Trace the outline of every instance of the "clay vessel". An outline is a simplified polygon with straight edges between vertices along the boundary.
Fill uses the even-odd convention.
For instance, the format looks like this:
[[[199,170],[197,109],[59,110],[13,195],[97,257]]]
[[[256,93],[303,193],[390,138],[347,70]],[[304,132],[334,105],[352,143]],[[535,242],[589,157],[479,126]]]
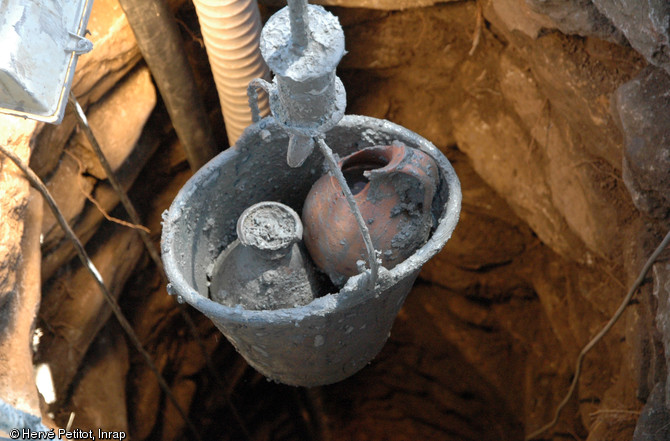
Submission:
[[[382,265],[389,270],[407,258],[426,241],[433,225],[431,206],[439,181],[437,167],[433,159],[419,150],[400,143],[388,145],[368,147],[343,158],[338,164],[343,173],[368,227],[376,251],[381,252]],[[314,184],[305,201],[302,214],[305,244],[316,265],[330,276],[333,282],[340,285],[349,277],[360,273],[360,261],[367,261],[367,252],[357,223],[335,177],[327,173]]]
[[[269,310],[287,308],[293,308],[307,304],[315,298],[318,285],[313,267],[301,245],[303,229],[300,219],[295,211],[286,205],[276,202],[262,202],[253,205],[245,210],[239,218],[237,224],[238,239],[226,248],[215,261],[210,276],[210,297],[219,303],[232,307],[238,305],[247,310]]]

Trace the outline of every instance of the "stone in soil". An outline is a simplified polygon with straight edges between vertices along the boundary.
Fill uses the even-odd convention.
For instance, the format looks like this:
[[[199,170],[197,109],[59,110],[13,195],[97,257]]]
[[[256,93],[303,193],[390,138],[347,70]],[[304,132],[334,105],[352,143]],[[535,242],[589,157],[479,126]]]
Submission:
[[[646,68],[635,78],[619,87],[615,94],[614,111],[618,117],[625,139],[623,179],[637,209],[654,218],[665,218],[670,212],[670,148],[670,97],[668,91],[670,87],[670,75],[662,69],[651,66]]]

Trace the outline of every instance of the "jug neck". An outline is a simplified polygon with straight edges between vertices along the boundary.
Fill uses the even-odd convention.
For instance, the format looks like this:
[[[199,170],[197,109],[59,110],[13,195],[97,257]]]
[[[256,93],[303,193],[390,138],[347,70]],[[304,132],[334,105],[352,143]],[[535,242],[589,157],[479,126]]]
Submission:
[[[302,239],[303,229],[301,221],[296,212],[289,207],[278,202],[267,201],[256,204],[246,209],[238,219],[237,228],[238,237],[241,244],[253,251],[255,255],[265,260],[278,260],[288,255],[294,244]]]

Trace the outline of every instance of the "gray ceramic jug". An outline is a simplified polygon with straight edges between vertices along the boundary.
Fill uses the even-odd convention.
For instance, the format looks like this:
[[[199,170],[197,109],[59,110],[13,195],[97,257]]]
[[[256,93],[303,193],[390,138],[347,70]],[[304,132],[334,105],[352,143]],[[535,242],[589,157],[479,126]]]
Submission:
[[[210,279],[210,297],[219,303],[233,307],[239,305],[245,309],[262,310],[289,308],[302,306],[312,301],[318,293],[318,282],[312,265],[302,246],[303,227],[296,212],[282,203],[265,201],[251,206],[244,211],[237,222],[237,231],[238,239],[225,249],[213,264]]]

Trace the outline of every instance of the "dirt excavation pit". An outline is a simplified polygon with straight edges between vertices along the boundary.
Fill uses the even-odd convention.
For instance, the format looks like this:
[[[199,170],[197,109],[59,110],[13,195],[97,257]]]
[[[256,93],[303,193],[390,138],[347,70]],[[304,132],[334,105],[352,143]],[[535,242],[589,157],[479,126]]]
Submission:
[[[599,0],[550,6],[541,1],[323,0],[343,26],[347,52],[336,71],[347,91],[347,114],[386,119],[426,138],[446,156],[460,179],[463,197],[459,223],[443,250],[425,264],[394,322],[388,340],[374,360],[352,376],[331,385],[306,388],[270,382],[247,363],[207,316],[172,296],[134,228],[128,228],[125,212],[70,110],[60,126],[0,123],[1,139],[42,177],[174,396],[168,396],[139,352],[135,349],[48,209],[4,157],[0,161],[0,214],[4,220],[0,240],[0,365],[0,398],[61,428],[125,432],[131,440],[175,441],[194,438],[225,440],[370,440],[521,441],[551,421],[573,378],[578,353],[613,316],[646,260],[670,227],[669,182],[667,175],[670,141],[670,62],[666,60],[668,30],[657,27],[670,14],[635,0],[613,3]],[[95,0],[89,26],[95,50],[80,58],[73,86],[94,131],[156,246],[160,246],[162,215],[193,174],[162,99],[117,0]],[[670,270],[665,251],[617,322],[586,356],[576,386],[557,423],[533,438],[538,440],[631,441],[670,439],[670,403],[666,402]],[[170,1],[219,148],[227,148],[227,135],[195,8],[189,0]],[[55,397],[32,385],[31,366],[49,366]],[[259,0],[263,22],[283,5],[273,0]],[[239,179],[229,189],[231,195],[254,193],[246,179]],[[289,181],[286,191],[296,200],[309,190]],[[253,224],[259,238],[279,225]],[[315,276],[330,292],[338,290],[321,272]],[[325,168],[315,159],[312,173],[315,181]],[[221,228],[234,232],[236,218]],[[224,249],[208,250],[215,257]]]

